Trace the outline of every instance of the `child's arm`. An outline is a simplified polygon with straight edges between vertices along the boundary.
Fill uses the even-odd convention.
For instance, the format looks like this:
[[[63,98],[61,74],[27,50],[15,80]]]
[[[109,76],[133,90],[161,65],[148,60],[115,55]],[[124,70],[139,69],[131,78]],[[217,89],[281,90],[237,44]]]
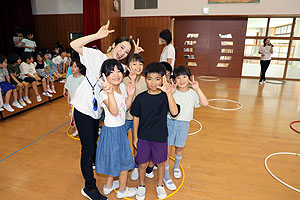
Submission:
[[[39,74],[35,73],[34,72],[34,77],[32,77],[39,81],[40,80],[42,79],[37,75]]]
[[[167,80],[166,76],[163,76],[163,86],[161,87],[156,87],[158,88],[164,92],[166,93],[168,100],[170,114],[174,117],[178,115],[179,114],[179,110],[177,105],[173,97],[173,89],[172,85],[167,82]]]
[[[7,73],[7,75],[4,76],[6,76],[6,80],[10,83],[10,77]]]
[[[139,122],[139,117],[133,116],[133,146],[136,150],[137,148],[138,136],[137,134]]]
[[[207,98],[202,91],[199,86],[199,83],[198,82],[194,80],[194,76],[192,76],[192,81],[189,81],[193,89],[196,91],[200,101],[200,104],[203,106],[208,106],[208,102]]]
[[[25,87],[21,84],[23,83],[20,83],[13,73],[10,73],[11,78],[17,83],[19,87]]]
[[[131,106],[135,96],[135,92],[136,88],[134,83],[132,82],[134,81],[130,81],[128,82],[127,91],[127,95],[128,95],[126,99],[126,109],[129,110]]]
[[[108,82],[106,77],[104,73],[103,75],[104,81],[100,79],[98,80],[101,82],[103,91],[105,91],[107,94],[108,98],[104,100],[104,102],[109,111],[112,115],[118,115],[119,111],[118,108],[117,103],[114,96],[113,89],[112,85]]]
[[[99,39],[104,38],[109,34],[115,31],[113,30],[109,30],[109,19],[107,23],[107,24],[102,26],[98,31],[97,33],[82,37],[75,40],[70,43],[70,46],[77,52],[81,55],[83,55],[83,49],[84,45],[85,45],[91,42]]]

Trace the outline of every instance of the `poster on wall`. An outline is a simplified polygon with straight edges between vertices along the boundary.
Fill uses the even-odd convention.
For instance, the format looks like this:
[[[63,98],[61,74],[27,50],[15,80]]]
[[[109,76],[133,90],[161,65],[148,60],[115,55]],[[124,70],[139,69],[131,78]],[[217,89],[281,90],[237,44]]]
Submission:
[[[235,3],[260,3],[260,0],[208,0],[208,4],[220,4]]]

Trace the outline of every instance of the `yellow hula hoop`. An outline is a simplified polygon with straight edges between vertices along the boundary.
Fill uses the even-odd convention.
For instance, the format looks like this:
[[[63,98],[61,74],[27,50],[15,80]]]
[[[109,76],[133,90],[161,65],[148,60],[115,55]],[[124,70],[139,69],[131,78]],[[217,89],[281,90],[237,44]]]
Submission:
[[[69,133],[70,128],[72,128],[70,125],[67,130],[67,135],[71,138],[75,140],[79,140],[81,139],[77,138],[70,134]]]
[[[185,179],[185,175],[183,167],[181,165],[181,164],[179,165],[182,172],[182,181],[178,188],[173,192],[170,194],[165,198],[163,199],[167,199],[169,198],[178,192],[183,185]],[[124,199],[129,200],[133,200],[133,199],[125,197],[124,198]],[[176,160],[172,157],[169,158],[174,161]],[[116,188],[114,191],[117,193],[117,192]],[[160,199],[155,199],[158,200]]]

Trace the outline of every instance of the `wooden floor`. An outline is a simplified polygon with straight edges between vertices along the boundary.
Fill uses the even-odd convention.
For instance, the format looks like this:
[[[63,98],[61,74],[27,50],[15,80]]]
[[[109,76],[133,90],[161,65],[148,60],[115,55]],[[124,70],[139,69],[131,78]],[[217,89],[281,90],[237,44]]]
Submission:
[[[300,200],[300,194],[284,186],[271,177],[265,169],[264,160],[267,155],[276,152],[291,152],[300,153],[300,135],[292,131],[289,127],[290,122],[300,119],[300,82],[289,81],[284,85],[277,85],[271,84],[259,85],[257,79],[220,78],[219,82],[211,82],[199,81],[201,88],[209,99],[222,98],[239,101],[242,105],[242,109],[235,111],[225,111],[204,107],[195,110],[194,118],[202,123],[203,127],[201,132],[188,138],[183,160],[181,163],[184,169],[186,177],[182,188],[173,196],[168,199],[177,200]],[[65,135],[69,120],[66,99],[60,99],[0,122],[0,200],[7,200],[59,200],[63,199],[84,200],[80,193],[83,182],[79,166],[80,150],[80,142],[72,139]],[[300,156],[273,156],[268,163],[271,170],[279,177],[291,185],[300,189]],[[155,180],[147,179],[147,199],[152,200],[156,198],[155,185]],[[238,104],[219,102],[211,102],[211,105],[234,109]],[[96,175],[98,187],[101,191],[105,180],[103,175]],[[195,122],[191,122],[191,131],[197,130],[198,126]],[[137,186],[138,182],[129,181],[129,186]],[[117,199],[115,194],[109,194],[109,199]],[[181,180],[177,180],[175,184],[180,185]],[[294,124],[296,128],[300,129],[300,125]]]

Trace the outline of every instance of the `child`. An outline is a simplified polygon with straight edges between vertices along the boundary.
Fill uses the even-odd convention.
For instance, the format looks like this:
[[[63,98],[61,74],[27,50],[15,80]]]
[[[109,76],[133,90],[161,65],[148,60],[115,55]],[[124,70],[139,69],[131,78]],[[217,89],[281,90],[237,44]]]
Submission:
[[[193,117],[193,111],[194,107],[199,107],[200,105],[207,106],[208,104],[208,100],[199,87],[198,82],[194,80],[194,76],[191,77],[190,71],[187,67],[183,66],[177,66],[174,71],[173,74],[175,82],[177,85],[177,89],[173,95],[175,100],[178,105],[179,103],[181,107],[181,111],[179,115],[175,117],[168,115],[167,123],[168,127],[169,134],[168,139],[168,158],[170,157],[172,146],[175,145],[175,159],[174,170],[173,170],[175,178],[181,178],[181,172],[179,168],[179,165],[183,155],[183,148],[184,148],[189,130],[189,124]],[[169,173],[169,158],[166,163],[165,170],[164,182],[166,186],[170,190],[176,190],[176,186],[172,180]],[[191,90],[189,87],[189,82],[193,88]]]
[[[35,52],[35,49],[37,46],[35,42],[35,41],[32,40],[34,35],[33,36],[33,32],[29,31],[28,31],[26,35],[26,38],[22,39],[21,44],[22,42],[22,46],[24,49],[25,47],[24,52]]]
[[[67,101],[69,106],[72,107],[72,106],[70,103],[70,102],[73,97],[75,91],[82,81],[83,81],[86,69],[84,65],[82,64],[78,58],[76,59],[74,59],[71,63],[71,67],[72,75],[71,75],[68,77],[64,87],[67,91]],[[78,135],[78,133],[77,128],[76,130],[73,134],[74,137]]]
[[[59,55],[59,53],[60,47],[56,45],[52,48],[53,54],[53,56],[51,56],[51,59],[53,59]],[[49,55],[50,57],[50,54]]]
[[[56,68],[56,65],[49,59],[49,55],[51,55],[47,52],[45,52],[44,55],[43,59],[46,64],[45,67],[45,71],[49,76],[52,75],[50,76],[55,76],[58,80],[62,81],[63,79],[63,77],[58,72]],[[52,81],[52,86],[51,90],[54,92],[52,93],[56,93],[54,86],[54,84]],[[54,68],[55,66],[55,70]]]
[[[20,56],[21,56],[23,52],[22,44],[21,40],[22,42],[23,38],[22,29],[20,27],[16,27],[14,33],[16,34],[13,36],[14,48],[14,52],[18,54]]]
[[[66,78],[68,78],[68,76],[72,74],[71,69],[71,68],[70,64],[72,60],[72,58],[71,58],[73,53],[73,49],[71,48],[67,48],[66,51],[67,62],[66,60],[67,65],[66,63],[67,69],[67,73]]]
[[[11,94],[12,93],[13,93],[14,103],[13,101],[12,105],[18,108],[22,108],[24,107],[20,105],[17,100],[17,92],[16,87],[11,84],[10,83],[10,78],[7,69],[7,62],[6,58],[2,55],[0,55],[0,87],[2,91],[1,97],[3,93],[4,95],[5,93],[5,102],[3,106],[8,112],[14,112],[14,109],[10,106],[9,102]]]
[[[172,92],[175,91],[175,85],[170,85],[165,78],[166,70],[162,64],[158,63],[150,63],[145,70],[146,83],[148,88],[148,90],[137,95],[134,101],[130,112],[133,116],[133,126],[134,146],[137,150],[136,162],[139,162],[139,181],[140,181],[136,197],[136,199],[141,200],[145,199],[145,194],[146,190],[145,185],[145,179],[146,167],[148,166],[148,162],[151,160],[158,165],[158,183],[156,188],[158,199],[162,199],[167,196],[163,184],[163,180],[165,168],[165,162],[167,159],[168,144],[167,143],[168,132],[167,127],[167,117],[168,111],[174,117],[178,115],[179,111],[179,107],[175,102]]]
[[[29,104],[31,104],[32,103],[28,97],[28,84],[20,78],[20,76],[21,72],[19,67],[21,62],[21,60],[18,54],[13,54],[15,53],[8,55],[8,64],[7,68],[11,79],[10,78],[10,83],[14,85],[19,91],[19,103],[23,106],[25,107],[26,105],[25,101]],[[22,99],[23,94],[23,87],[25,91],[24,100]]]
[[[127,61],[128,71],[130,71],[130,72],[129,76],[123,79],[123,83],[127,86],[129,82],[134,81],[136,88],[136,95],[137,95],[147,90],[147,86],[145,81],[145,77],[141,76],[142,72],[143,72],[144,60],[142,56],[138,54],[133,54],[128,57]],[[126,113],[126,117],[125,126],[127,134],[130,129],[133,130],[133,117],[128,110]],[[131,180],[137,180],[138,178],[138,164],[135,162],[134,170],[132,171],[131,176]],[[134,156],[136,156],[136,150],[134,149],[133,148]]]
[[[59,55],[52,59],[52,61],[57,67],[59,73],[65,73],[66,69],[66,61],[67,63],[66,51],[64,49],[60,49],[59,51]]]
[[[127,91],[124,84],[122,83],[124,71],[123,67],[120,62],[114,59],[109,59],[104,61],[101,68],[101,73],[105,81],[99,80],[102,84],[103,89],[100,93],[100,104],[103,108],[105,112],[104,126],[102,127],[96,151],[96,172],[107,175],[107,181],[103,188],[103,192],[106,196],[115,189],[119,187],[117,194],[117,198],[131,197],[136,195],[136,188],[130,188],[126,187],[128,171],[134,167],[132,155],[125,128],[125,111],[131,107],[132,102],[135,91],[135,87],[133,83],[128,84]],[[112,179],[117,176],[119,176],[119,182]]]
[[[43,60],[44,54],[42,52],[38,52],[36,58],[36,62],[34,63],[36,71],[38,75],[38,76],[42,78],[43,84],[42,84],[44,91],[45,92],[50,93],[54,93],[55,89],[53,92],[50,88],[49,83],[51,80],[53,90],[54,88],[54,80],[53,76],[50,75],[52,74],[46,73],[45,68],[46,68],[46,64]],[[45,95],[51,97],[53,96],[51,95]],[[43,81],[44,79],[47,81]]]

